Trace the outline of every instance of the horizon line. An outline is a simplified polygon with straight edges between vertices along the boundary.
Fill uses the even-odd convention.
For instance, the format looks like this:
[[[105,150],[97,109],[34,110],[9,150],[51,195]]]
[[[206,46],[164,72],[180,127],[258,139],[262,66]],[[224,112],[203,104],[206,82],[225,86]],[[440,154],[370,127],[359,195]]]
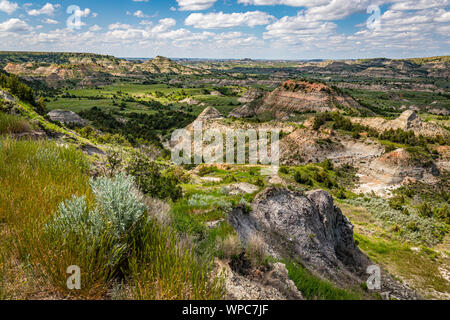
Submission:
[[[10,53],[13,54],[15,53],[20,54],[40,54],[44,53],[55,54],[88,54],[113,57],[121,59],[153,59],[157,57],[163,57],[171,59],[180,60],[184,59],[195,60],[243,60],[266,61],[312,61],[316,60],[323,61],[334,61],[357,60],[373,60],[378,59],[401,60],[417,59],[426,58],[432,58],[449,57],[450,54],[445,55],[423,56],[404,57],[400,58],[380,57],[374,57],[370,58],[366,57],[352,58],[303,58],[295,59],[273,58],[253,58],[249,57],[235,58],[220,58],[198,57],[174,57],[158,55],[151,57],[123,57],[110,54],[91,52],[62,51],[35,51],[13,50],[0,50],[0,54]]]

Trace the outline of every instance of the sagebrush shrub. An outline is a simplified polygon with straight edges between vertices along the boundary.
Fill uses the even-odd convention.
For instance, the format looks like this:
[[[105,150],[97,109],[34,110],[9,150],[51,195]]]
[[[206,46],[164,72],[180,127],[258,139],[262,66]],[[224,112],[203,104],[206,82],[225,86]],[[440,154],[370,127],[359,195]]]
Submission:
[[[88,209],[85,197],[84,196],[80,197],[73,196],[72,200],[65,201],[59,205],[58,213],[47,226],[47,229],[53,236],[66,238],[69,236],[82,236],[88,239],[93,239],[98,238],[105,228],[105,224],[100,215],[96,211],[93,215]]]
[[[146,207],[139,197],[133,185],[133,178],[120,173],[116,177],[111,179],[104,177],[96,180],[91,179],[90,185],[95,196],[97,208],[89,211],[84,197],[74,197],[70,200],[60,204],[58,212],[54,218],[48,225],[48,229],[56,233],[71,233],[93,237],[97,237],[103,232],[108,231],[117,238],[131,231],[132,227],[135,227],[145,213]]]
[[[138,192],[134,189],[134,179],[121,173],[114,178],[107,178],[91,179],[90,184],[96,200],[96,207],[89,211],[85,198],[75,196],[70,200],[60,204],[58,212],[46,226],[47,234],[57,242],[68,239],[82,245],[90,244],[93,253],[103,251],[110,257],[109,264],[113,269],[122,261],[123,255],[133,240],[133,236],[140,230],[145,222],[145,215],[146,207],[139,197]]]
[[[103,219],[106,220],[106,224],[117,238],[128,233],[133,227],[137,227],[146,210],[146,206],[139,197],[137,190],[134,187],[134,179],[120,172],[116,177],[112,179],[104,177],[96,180],[91,180],[91,186],[98,204],[97,212],[102,215]]]

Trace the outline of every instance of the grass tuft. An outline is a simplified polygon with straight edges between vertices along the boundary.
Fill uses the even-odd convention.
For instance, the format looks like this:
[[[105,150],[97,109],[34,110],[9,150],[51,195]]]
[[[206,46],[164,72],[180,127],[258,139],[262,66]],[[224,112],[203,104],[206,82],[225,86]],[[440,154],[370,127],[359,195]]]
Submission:
[[[362,298],[357,294],[335,287],[332,283],[318,278],[312,275],[304,268],[292,262],[287,262],[286,265],[289,274],[289,278],[293,281],[299,290],[307,300],[359,300]]]
[[[31,126],[28,121],[21,117],[0,112],[0,134],[15,134],[19,133],[30,132],[31,130]]]

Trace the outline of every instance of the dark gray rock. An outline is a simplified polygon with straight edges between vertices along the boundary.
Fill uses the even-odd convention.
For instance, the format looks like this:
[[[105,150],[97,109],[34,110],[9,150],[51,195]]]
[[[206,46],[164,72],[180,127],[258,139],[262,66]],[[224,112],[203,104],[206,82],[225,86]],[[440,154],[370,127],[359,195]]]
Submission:
[[[89,155],[105,155],[106,153],[102,150],[97,147],[92,145],[86,144],[81,146],[82,151],[86,152]]]
[[[86,121],[79,116],[73,112],[68,110],[61,110],[57,109],[52,111],[47,114],[49,118],[53,121],[58,121],[64,124],[68,124],[77,125],[83,126],[86,125]]]
[[[366,272],[368,266],[375,265],[356,245],[353,236],[353,225],[334,204],[332,196],[328,193],[321,190],[308,192],[304,194],[274,187],[265,190],[257,195],[252,205],[253,211],[247,214],[245,208],[237,208],[230,213],[229,221],[236,230],[244,244],[248,241],[253,233],[257,233],[262,236],[271,256],[296,261],[306,267],[309,271],[317,276],[331,281],[340,287],[356,287],[366,282],[369,276]],[[408,288],[394,281],[388,274],[382,271],[382,279],[383,289],[400,299],[412,298],[416,297],[415,293]],[[391,283],[396,283],[395,287]]]

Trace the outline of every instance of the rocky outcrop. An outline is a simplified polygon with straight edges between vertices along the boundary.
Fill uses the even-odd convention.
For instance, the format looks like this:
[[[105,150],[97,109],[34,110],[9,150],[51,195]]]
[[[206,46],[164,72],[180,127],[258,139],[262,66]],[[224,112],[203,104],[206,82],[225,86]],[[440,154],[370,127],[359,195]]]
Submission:
[[[243,182],[238,182],[240,183],[235,183],[225,187],[226,190],[229,195],[248,194],[252,194],[258,191],[259,187],[252,184]]]
[[[229,117],[238,118],[248,118],[252,117],[256,115],[256,111],[250,104],[246,104],[246,105],[241,106],[234,109],[229,113]]]
[[[423,122],[413,110],[407,110],[402,113],[397,119],[393,120],[388,120],[380,118],[351,118],[351,121],[374,129],[379,132],[383,132],[392,129],[394,130],[401,129],[405,131],[413,131],[417,135],[422,135],[428,137],[443,136],[447,136],[448,132],[444,129],[435,123]]]
[[[367,174],[387,185],[394,185],[403,184],[404,182],[413,180],[431,183],[435,181],[435,177],[439,177],[440,173],[435,164],[431,161],[427,161],[414,158],[413,155],[406,150],[401,148],[385,154],[371,162],[370,166],[368,166],[367,170],[361,170],[361,172],[370,172]]]
[[[53,121],[58,121],[64,124],[83,126],[86,125],[86,121],[79,116],[73,112],[68,110],[61,110],[57,109],[50,112],[46,115]]]
[[[245,244],[255,232],[260,235],[266,243],[269,254],[275,257],[294,260],[301,264],[314,274],[318,276],[329,280],[342,287],[348,287],[357,286],[367,281],[368,277],[366,273],[367,267],[374,264],[368,257],[359,250],[353,238],[353,226],[350,222],[334,204],[332,196],[326,192],[321,190],[308,192],[304,194],[279,188],[269,188],[257,195],[252,205],[253,210],[249,215],[242,209],[235,209],[229,216],[229,221],[237,231],[241,239]],[[391,296],[401,299],[414,299],[416,294],[403,285],[396,283],[397,289],[392,287],[393,280],[387,273],[383,272],[382,278],[383,290],[391,292]]]
[[[7,92],[2,90],[0,90],[0,99],[5,100],[7,102],[15,102],[15,98]]]
[[[199,115],[195,121],[207,121],[221,119],[223,118],[223,115],[216,109],[212,107],[206,107],[203,112]]]
[[[446,109],[442,108],[434,108],[428,111],[430,112],[430,113],[435,115],[448,116],[450,115],[450,111]]]
[[[241,103],[248,103],[263,97],[265,95],[265,91],[261,89],[255,88],[251,88],[242,95],[238,100]]]
[[[190,98],[186,98],[178,102],[183,103],[189,105],[196,105],[201,103],[197,100]]]
[[[216,259],[215,263],[218,271],[224,278],[224,283],[227,300],[304,300],[302,295],[296,287],[293,281],[289,279],[288,272],[285,265],[281,263],[274,263],[269,270],[251,270],[245,275],[242,274],[228,263]]]
[[[230,222],[235,227],[243,241],[247,242],[253,233],[258,233],[265,239],[269,252],[274,256],[280,258],[289,258],[297,260],[314,271],[321,276],[331,279],[335,282],[345,283],[357,281],[357,272],[362,273],[363,269],[370,261],[361,253],[354,243],[353,236],[353,228],[351,224],[334,205],[332,197],[324,191],[315,191],[305,195],[296,192],[292,192],[285,189],[269,188],[258,194],[252,206],[254,211],[249,215],[245,215],[237,210],[230,215]]]

